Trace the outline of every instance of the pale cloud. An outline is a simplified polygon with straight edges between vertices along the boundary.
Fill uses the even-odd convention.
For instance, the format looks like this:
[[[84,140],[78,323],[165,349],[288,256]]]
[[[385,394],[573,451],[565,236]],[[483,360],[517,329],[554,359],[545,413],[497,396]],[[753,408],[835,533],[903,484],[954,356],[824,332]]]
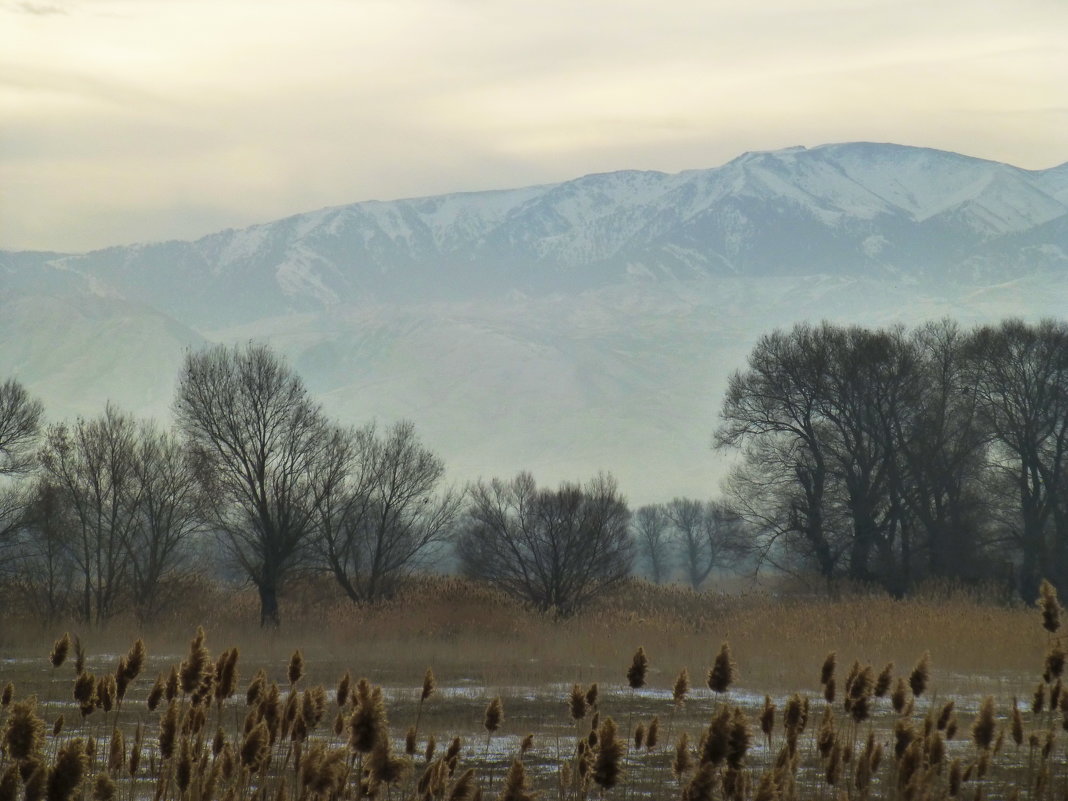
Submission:
[[[674,170],[714,166],[746,150],[862,139],[932,146],[1039,168],[1068,159],[1063,87],[1068,76],[1068,4],[1055,0],[922,3],[838,0],[766,0],[757,8],[734,2],[647,2],[643,0],[308,0],[304,2],[217,0],[73,0],[66,3],[0,5],[0,246],[76,250],[137,240],[190,236],[332,204],[562,180],[590,172],[629,168]]]

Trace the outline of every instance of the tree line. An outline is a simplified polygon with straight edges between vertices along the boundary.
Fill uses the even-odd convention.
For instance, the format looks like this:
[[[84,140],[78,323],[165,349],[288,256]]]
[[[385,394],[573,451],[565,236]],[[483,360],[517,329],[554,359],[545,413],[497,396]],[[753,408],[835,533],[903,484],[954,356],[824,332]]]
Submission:
[[[630,575],[636,566],[656,582],[681,578],[697,589],[718,571],[745,565],[818,575],[831,586],[842,580],[875,585],[902,596],[927,578],[1012,581],[1025,593],[1043,576],[1068,581],[1068,325],[1052,321],[1032,324],[1011,320],[966,331],[950,320],[909,329],[803,324],[764,335],[729,382],[714,446],[737,455],[719,500],[680,498],[631,511],[610,474],[547,489],[525,473],[459,488],[446,486],[444,461],[423,445],[410,422],[353,428],[330,419],[285,361],[264,345],[216,346],[187,354],[177,382],[172,430],[108,406],[99,417],[45,425],[42,406],[14,379],[0,385],[0,590],[44,620],[71,615],[95,624],[126,612],[150,620],[183,591],[182,579],[212,567],[257,588],[263,626],[279,623],[279,595],[289,581],[312,570],[330,576],[353,603],[366,604],[391,596],[405,577],[431,560],[498,587],[540,609],[566,615]]]
[[[715,438],[716,447],[737,450],[741,457],[726,486],[726,503],[753,525],[762,558],[787,570],[811,569],[831,583],[840,578],[879,585],[900,596],[927,578],[1010,581],[1025,595],[1045,576],[1063,587],[1068,568],[1068,324],[1050,319],[1032,325],[1016,319],[967,330],[948,320],[909,329],[803,324],[762,337],[749,355],[746,366],[731,376]]]

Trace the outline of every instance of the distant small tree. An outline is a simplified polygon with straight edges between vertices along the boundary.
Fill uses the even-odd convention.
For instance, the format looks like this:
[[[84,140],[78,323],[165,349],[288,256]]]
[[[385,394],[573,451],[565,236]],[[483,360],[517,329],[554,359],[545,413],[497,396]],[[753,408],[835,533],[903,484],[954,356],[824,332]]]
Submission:
[[[463,572],[470,577],[482,579],[543,610],[566,616],[573,614],[596,595],[618,584],[630,574],[634,547],[628,532],[629,512],[613,478],[602,474],[583,485],[565,482],[556,490],[538,489],[532,475],[523,472],[511,481],[479,482],[470,489],[467,511],[456,546]]]
[[[746,553],[749,547],[743,520],[724,505],[713,501],[703,502],[688,498],[675,498],[665,506],[665,514],[673,525],[677,551],[687,578],[693,589],[699,589],[714,569],[730,566]]]
[[[14,602],[33,613],[36,618],[46,623],[53,623],[76,610],[78,570],[74,557],[76,522],[72,517],[65,495],[59,487],[43,479],[33,482],[14,543],[10,574],[11,586],[14,591]]]
[[[671,521],[661,504],[645,505],[638,509],[633,518],[632,525],[638,555],[651,580],[657,584],[663,583],[671,573],[672,549],[672,530]]]

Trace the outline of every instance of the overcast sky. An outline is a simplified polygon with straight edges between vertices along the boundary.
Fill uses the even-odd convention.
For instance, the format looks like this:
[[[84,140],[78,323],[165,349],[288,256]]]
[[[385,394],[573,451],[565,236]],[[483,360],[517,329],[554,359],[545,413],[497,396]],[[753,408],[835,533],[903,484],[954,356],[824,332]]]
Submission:
[[[1038,169],[1068,161],[1068,0],[1052,0],[289,0],[0,0],[0,247],[73,251],[146,240],[189,238],[339,203],[545,183],[617,169],[677,170],[717,166],[745,151],[858,140],[931,146]]]

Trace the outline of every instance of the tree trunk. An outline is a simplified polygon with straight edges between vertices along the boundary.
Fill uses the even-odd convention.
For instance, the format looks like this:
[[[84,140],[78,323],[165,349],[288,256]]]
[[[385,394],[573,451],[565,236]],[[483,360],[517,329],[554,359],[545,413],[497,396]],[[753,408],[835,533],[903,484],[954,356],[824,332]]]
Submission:
[[[280,625],[280,617],[278,605],[277,590],[275,586],[260,585],[258,588],[261,604],[261,628],[278,628]]]

